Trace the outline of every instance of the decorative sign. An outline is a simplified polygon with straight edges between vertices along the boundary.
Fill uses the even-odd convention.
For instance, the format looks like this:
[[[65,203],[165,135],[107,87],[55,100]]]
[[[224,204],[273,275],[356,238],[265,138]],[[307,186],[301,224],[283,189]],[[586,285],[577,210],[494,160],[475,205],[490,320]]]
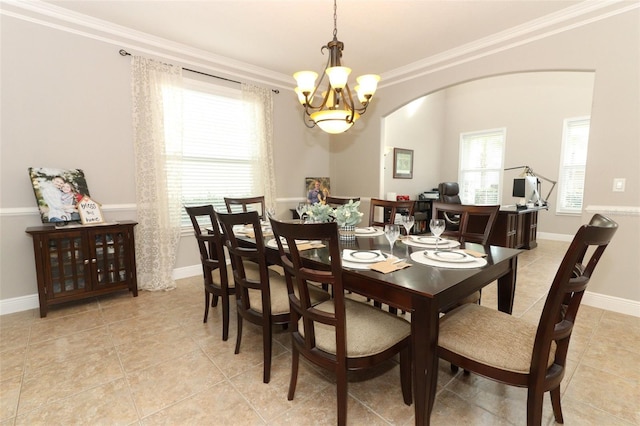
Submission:
[[[100,204],[93,200],[88,196],[84,196],[77,204],[77,208],[79,213],[82,224],[94,224],[103,223],[104,221],[100,207]]]

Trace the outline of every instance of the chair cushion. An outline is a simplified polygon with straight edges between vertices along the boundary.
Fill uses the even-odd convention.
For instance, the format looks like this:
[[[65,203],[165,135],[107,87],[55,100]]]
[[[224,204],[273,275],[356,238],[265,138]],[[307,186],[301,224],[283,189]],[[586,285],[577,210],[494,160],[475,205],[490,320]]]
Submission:
[[[288,292],[285,277],[279,275],[271,271],[269,282],[270,287],[271,309],[272,315],[283,314],[290,312]],[[249,289],[250,308],[258,312],[262,313],[261,290]],[[319,288],[310,287],[310,295],[311,303],[316,304],[329,299],[330,297],[329,293]],[[296,288],[295,293],[298,293]]]
[[[226,269],[227,273],[228,284],[229,288],[234,288],[235,286],[233,274],[233,270],[231,267],[231,265],[227,265]],[[221,286],[220,269],[216,269],[212,271],[212,279],[214,284],[219,287]]]
[[[475,304],[465,304],[446,314],[440,320],[440,327],[438,345],[443,348],[472,360],[492,367],[517,373],[528,374],[530,370],[532,353],[537,326],[511,315],[492,309]],[[552,343],[547,367],[552,366],[554,357],[556,345]]]
[[[380,353],[411,335],[410,323],[399,316],[391,314],[368,304],[345,298],[347,356],[351,358],[364,357]],[[331,354],[336,354],[336,346],[335,327],[315,322],[316,347]],[[333,300],[328,300],[316,306],[318,310],[334,313],[335,309]],[[303,322],[300,318],[298,325],[299,332],[304,336]]]

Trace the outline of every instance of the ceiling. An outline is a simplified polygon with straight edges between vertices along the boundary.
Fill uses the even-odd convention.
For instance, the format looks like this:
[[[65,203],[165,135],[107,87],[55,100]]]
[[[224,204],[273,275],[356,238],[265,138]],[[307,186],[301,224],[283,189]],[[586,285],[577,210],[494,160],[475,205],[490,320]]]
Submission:
[[[328,59],[319,49],[333,38],[333,2],[329,0],[217,0],[205,1],[129,0],[49,0],[38,3],[60,11],[78,13],[197,49],[204,54],[228,58],[280,74],[288,79],[296,71],[306,69],[320,71]],[[474,0],[470,1],[410,0],[339,0],[337,7],[338,39],[344,42],[343,64],[352,68],[354,75],[374,73],[391,76],[400,70],[433,58],[441,58],[453,51],[471,50],[518,35],[531,34],[552,22],[558,22],[569,16],[583,15],[593,8],[593,1],[573,0]]]

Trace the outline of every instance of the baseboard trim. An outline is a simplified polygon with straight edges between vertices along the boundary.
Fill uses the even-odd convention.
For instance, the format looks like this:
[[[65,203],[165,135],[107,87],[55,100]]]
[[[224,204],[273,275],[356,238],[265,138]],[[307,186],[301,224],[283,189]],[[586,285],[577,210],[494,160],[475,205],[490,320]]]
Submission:
[[[632,300],[586,291],[585,292],[582,301],[585,305],[632,316],[640,317],[640,302]]]
[[[586,291],[583,300],[584,304],[590,306],[614,312],[633,316],[640,317],[640,302],[602,294]],[[38,294],[33,294],[4,300],[0,300],[0,315],[4,315],[39,308]],[[173,274],[173,279],[180,279],[203,274],[200,264],[174,269]]]

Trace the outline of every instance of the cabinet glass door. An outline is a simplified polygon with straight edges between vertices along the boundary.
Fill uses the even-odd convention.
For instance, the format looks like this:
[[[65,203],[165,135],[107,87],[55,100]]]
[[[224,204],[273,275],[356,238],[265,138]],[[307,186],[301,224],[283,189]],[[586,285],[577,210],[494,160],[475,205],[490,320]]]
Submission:
[[[48,298],[55,298],[85,291],[86,286],[85,275],[85,270],[86,266],[84,249],[82,243],[82,237],[80,233],[70,233],[65,235],[50,236],[45,241],[47,245],[47,252],[46,261],[50,270],[50,281],[47,285],[48,293]]]
[[[89,239],[94,248],[96,263],[96,286],[103,287],[121,283],[127,280],[127,272],[129,269],[127,262],[125,246],[127,240],[123,231],[100,232],[96,230],[90,234]]]

